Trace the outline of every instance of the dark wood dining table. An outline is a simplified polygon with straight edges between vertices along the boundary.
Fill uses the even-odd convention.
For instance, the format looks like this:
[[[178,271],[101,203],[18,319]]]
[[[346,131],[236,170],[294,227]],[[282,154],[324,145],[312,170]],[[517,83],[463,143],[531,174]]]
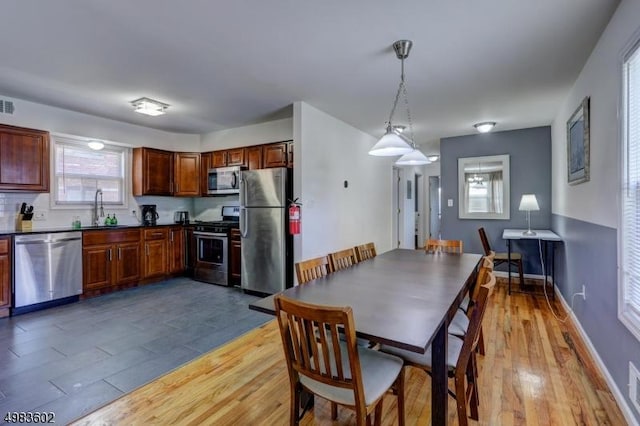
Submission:
[[[321,305],[350,306],[353,311],[357,337],[423,354],[431,345],[432,355],[432,425],[445,425],[447,417],[447,328],[466,291],[474,281],[481,254],[427,254],[420,250],[394,249],[346,269],[335,272],[306,284],[287,289],[281,293],[290,298]],[[273,295],[253,302],[249,307],[260,312],[275,314]]]

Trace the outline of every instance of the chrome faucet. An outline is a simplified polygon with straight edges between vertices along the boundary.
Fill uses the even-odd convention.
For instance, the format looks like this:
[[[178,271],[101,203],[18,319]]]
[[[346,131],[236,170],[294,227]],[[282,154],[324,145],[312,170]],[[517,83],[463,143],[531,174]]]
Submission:
[[[104,211],[103,204],[102,191],[101,189],[97,189],[95,194],[94,203],[93,225],[95,226],[99,226],[100,224],[100,217],[104,217]],[[100,195],[100,205],[98,209],[98,206],[98,195]]]

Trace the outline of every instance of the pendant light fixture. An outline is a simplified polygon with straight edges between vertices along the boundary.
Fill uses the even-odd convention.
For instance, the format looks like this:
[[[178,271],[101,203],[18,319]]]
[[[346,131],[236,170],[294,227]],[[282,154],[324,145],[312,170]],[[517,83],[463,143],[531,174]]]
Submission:
[[[396,165],[420,165],[429,163],[428,159],[420,151],[416,149],[413,136],[412,124],[408,101],[407,92],[405,84],[404,61],[408,56],[413,42],[409,40],[399,40],[394,43],[393,47],[396,54],[397,58],[401,60],[401,78],[390,115],[387,124],[386,133],[374,146],[369,152],[370,155],[379,156],[390,156],[403,155],[396,163]],[[393,126],[393,119],[398,102],[402,93],[406,107],[409,127],[409,137],[400,134],[402,130],[398,131],[402,126]]]

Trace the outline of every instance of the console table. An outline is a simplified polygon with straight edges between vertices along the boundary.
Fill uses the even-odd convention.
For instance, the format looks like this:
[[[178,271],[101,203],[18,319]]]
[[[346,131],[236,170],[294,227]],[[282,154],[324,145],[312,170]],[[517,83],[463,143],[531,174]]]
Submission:
[[[552,284],[552,297],[555,298],[555,276],[554,253],[554,247],[557,242],[562,242],[562,238],[551,230],[533,230],[536,235],[530,235],[524,234],[528,229],[504,229],[502,238],[507,241],[508,257],[509,266],[511,261],[511,244],[513,240],[538,240],[544,243],[542,256],[545,265],[544,270],[544,285],[546,286],[548,282],[548,276],[551,276]],[[508,287],[509,295],[511,292],[511,268],[508,268]],[[524,289],[524,283],[520,283],[521,289]],[[551,250],[547,250],[550,244]],[[548,273],[551,269],[551,274]]]

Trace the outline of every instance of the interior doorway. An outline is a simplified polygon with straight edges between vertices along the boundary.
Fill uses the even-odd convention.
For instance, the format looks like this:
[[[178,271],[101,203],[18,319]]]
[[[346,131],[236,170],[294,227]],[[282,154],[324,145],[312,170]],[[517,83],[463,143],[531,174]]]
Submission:
[[[441,235],[440,229],[441,211],[441,201],[440,178],[439,176],[430,176],[429,179],[429,237],[433,239],[440,239]]]
[[[415,222],[414,247],[415,249],[422,248],[425,241],[425,217],[424,213],[425,207],[425,196],[424,179],[422,174],[416,173],[414,175],[414,187],[415,191],[414,196],[415,204],[414,202]]]

